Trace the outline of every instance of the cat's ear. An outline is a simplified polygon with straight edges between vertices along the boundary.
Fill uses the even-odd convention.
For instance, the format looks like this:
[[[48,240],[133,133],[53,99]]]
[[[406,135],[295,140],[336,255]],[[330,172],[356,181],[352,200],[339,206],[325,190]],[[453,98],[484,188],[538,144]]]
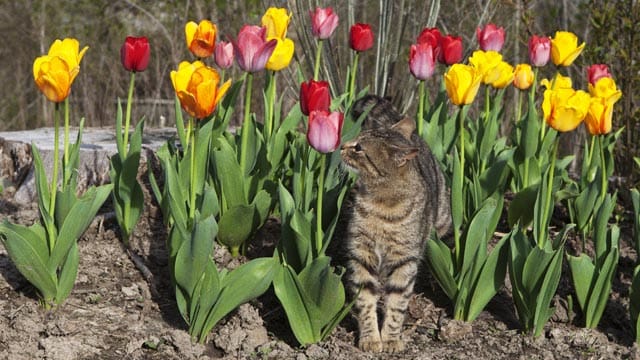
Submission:
[[[409,161],[413,159],[417,156],[419,152],[419,148],[415,147],[404,147],[398,149],[398,153],[396,159],[399,168],[403,166]]]
[[[405,119],[401,120],[392,126],[391,129],[400,133],[405,139],[410,140],[411,136],[415,129],[415,123],[412,119],[408,118],[403,118]]]

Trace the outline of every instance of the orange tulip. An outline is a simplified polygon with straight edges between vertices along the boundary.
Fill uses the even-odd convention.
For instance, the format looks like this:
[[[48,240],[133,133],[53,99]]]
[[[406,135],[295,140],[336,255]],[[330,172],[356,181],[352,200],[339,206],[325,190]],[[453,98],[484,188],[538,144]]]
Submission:
[[[203,20],[198,24],[192,21],[187,23],[185,26],[186,44],[190,51],[198,58],[205,58],[210,56],[214,53],[217,31],[217,26],[208,20]]]
[[[73,82],[79,72],[79,65],[85,53],[89,48],[85,46],[80,52],[78,39],[68,38],[63,40],[55,40],[51,46],[47,55],[36,58],[33,65],[33,73],[36,84],[42,93],[52,102],[63,102],[68,96]]]
[[[172,71],[170,75],[176,93],[184,110],[192,116],[198,119],[203,119],[210,115],[229,88],[231,84],[230,79],[220,86],[220,77],[216,70],[205,65],[199,61],[191,63],[185,61],[180,64],[177,71]]]
[[[613,106],[622,97],[622,92],[617,87],[613,79],[609,77],[603,77],[598,80],[595,85],[589,84],[589,89],[592,97],[588,113],[585,119],[585,122],[588,132],[593,135],[606,134],[610,132],[612,127]]]

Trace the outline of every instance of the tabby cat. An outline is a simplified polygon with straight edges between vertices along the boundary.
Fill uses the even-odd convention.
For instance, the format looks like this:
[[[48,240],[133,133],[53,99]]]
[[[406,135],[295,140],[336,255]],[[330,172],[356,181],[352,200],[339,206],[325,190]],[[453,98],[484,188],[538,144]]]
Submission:
[[[388,101],[375,97],[365,99],[369,104],[354,107],[354,114],[363,109],[372,106],[363,125],[363,130],[356,139],[344,144],[341,151],[344,164],[358,173],[359,177],[347,231],[348,282],[352,293],[359,293],[355,306],[359,329],[359,347],[365,351],[395,353],[404,349],[401,332],[408,303],[411,295],[426,242],[434,229],[441,236],[445,235],[451,226],[449,198],[443,175],[435,159],[421,138],[414,132],[415,124],[413,120],[405,118],[392,125],[388,124],[400,117]],[[384,300],[382,327],[378,325],[378,300]]]

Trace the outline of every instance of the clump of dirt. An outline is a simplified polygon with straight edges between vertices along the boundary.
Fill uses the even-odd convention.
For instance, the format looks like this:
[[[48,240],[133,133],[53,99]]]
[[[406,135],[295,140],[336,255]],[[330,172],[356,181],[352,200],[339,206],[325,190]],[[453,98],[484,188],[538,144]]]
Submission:
[[[9,259],[4,248],[0,247],[0,358],[7,359],[332,359],[630,359],[639,357],[628,315],[628,292],[635,256],[626,236],[621,243],[621,257],[611,296],[600,326],[593,330],[579,328],[580,316],[568,311],[564,294],[571,294],[569,275],[565,271],[556,303],[558,311],[542,336],[535,338],[521,333],[508,289],[501,291],[473,324],[452,320],[448,302],[426,270],[409,305],[403,333],[408,345],[404,353],[392,355],[363,353],[356,347],[357,329],[354,319],[349,316],[324,342],[300,348],[290,330],[284,313],[271,290],[257,300],[239,307],[216,326],[204,344],[192,344],[176,305],[170,281],[165,243],[166,233],[161,214],[155,203],[149,201],[131,242],[132,250],[130,255],[120,243],[117,224],[107,204],[79,242],[80,254],[79,276],[71,296],[57,309],[48,312],[39,307],[34,289],[18,272]],[[0,205],[0,219],[31,225],[38,217],[37,207],[20,205],[4,200]],[[271,219],[259,233],[248,254],[268,255],[278,236],[278,222]],[[215,259],[229,259],[221,248]]]

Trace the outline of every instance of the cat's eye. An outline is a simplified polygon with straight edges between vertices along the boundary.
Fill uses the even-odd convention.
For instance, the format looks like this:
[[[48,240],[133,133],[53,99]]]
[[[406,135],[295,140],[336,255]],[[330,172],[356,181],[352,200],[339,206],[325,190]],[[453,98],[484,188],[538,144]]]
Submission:
[[[354,145],[354,150],[357,152],[362,152],[363,150],[360,144],[358,143],[356,143],[355,147]]]

